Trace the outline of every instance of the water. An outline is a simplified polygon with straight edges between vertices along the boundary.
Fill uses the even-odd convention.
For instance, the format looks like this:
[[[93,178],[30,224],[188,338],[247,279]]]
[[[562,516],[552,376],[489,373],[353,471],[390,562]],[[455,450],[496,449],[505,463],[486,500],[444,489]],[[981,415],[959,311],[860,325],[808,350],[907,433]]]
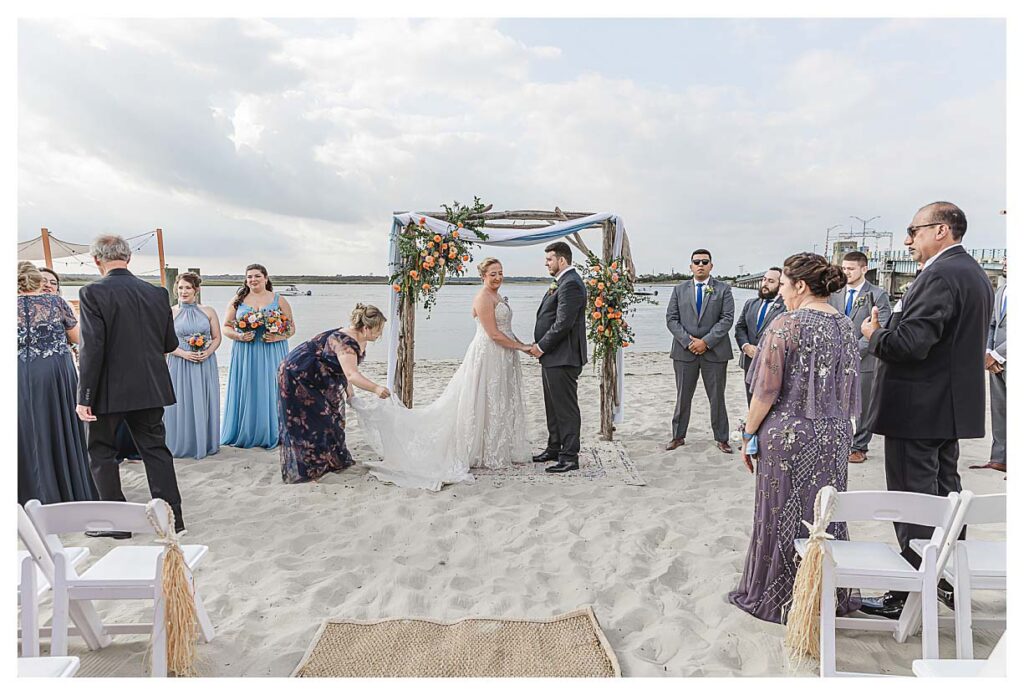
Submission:
[[[417,359],[460,359],[477,329],[471,314],[471,304],[479,286],[450,285],[442,289],[429,319],[421,307],[417,307],[415,353]],[[297,285],[301,291],[311,290],[312,295],[287,297],[295,317],[296,333],[288,343],[293,346],[323,331],[348,325],[350,313],[357,302],[376,305],[387,313],[391,290],[389,285],[331,284],[325,285]],[[661,352],[670,350],[671,338],[665,323],[666,304],[672,293],[672,284],[644,288],[658,291],[657,305],[643,304],[637,306],[635,314],[626,318],[634,328],[636,341],[627,351]],[[522,342],[532,342],[536,310],[549,285],[538,284],[507,284],[501,288],[501,294],[507,297],[514,314],[513,329]],[[237,287],[207,286],[202,288],[201,303],[213,307],[222,322],[225,310],[235,294]],[[386,360],[386,336],[368,347],[367,360],[378,361]],[[229,365],[232,340],[225,338],[217,352],[219,365]],[[738,314],[746,300],[757,293],[753,290],[732,288]],[[67,299],[77,299],[79,286],[66,286],[61,294]]]

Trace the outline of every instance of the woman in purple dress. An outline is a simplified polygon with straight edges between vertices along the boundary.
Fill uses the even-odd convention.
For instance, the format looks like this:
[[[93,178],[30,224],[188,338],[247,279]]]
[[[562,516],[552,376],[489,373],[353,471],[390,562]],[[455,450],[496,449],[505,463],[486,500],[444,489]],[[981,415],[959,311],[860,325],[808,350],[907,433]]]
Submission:
[[[799,253],[785,260],[780,289],[788,311],[775,319],[762,336],[747,377],[753,395],[744,427],[744,451],[756,434],[756,485],[753,532],[740,585],[728,598],[734,605],[762,620],[783,624],[791,601],[797,563],[793,540],[808,537],[803,520],[813,521],[813,504],[819,488],[828,485],[846,491],[848,458],[852,436],[851,416],[859,411],[859,355],[850,319],[829,305],[828,296],[846,283],[841,269],[815,253]],[[857,593],[840,589],[837,613],[841,615],[860,607]],[[845,523],[832,523],[827,530],[838,539],[848,539]],[[743,459],[750,471],[755,472],[751,457],[744,452]]]

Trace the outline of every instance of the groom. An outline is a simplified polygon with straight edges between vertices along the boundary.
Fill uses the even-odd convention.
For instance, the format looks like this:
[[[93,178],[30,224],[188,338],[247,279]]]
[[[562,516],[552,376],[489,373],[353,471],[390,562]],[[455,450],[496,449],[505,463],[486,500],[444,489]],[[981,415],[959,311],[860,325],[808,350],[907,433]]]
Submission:
[[[578,457],[580,448],[581,419],[577,392],[577,381],[587,357],[585,309],[587,296],[583,280],[572,266],[572,254],[569,245],[560,241],[547,245],[545,262],[548,272],[555,280],[539,306],[534,332],[535,342],[528,353],[540,359],[548,434],[546,450],[532,458],[536,462],[558,461],[546,468],[546,472],[561,473],[579,469]]]

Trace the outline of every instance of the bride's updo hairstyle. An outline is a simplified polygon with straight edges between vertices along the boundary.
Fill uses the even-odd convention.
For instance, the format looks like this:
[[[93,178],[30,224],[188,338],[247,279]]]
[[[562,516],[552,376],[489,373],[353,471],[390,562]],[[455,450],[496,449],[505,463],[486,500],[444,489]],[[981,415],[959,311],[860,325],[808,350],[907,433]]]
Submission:
[[[818,254],[807,252],[803,252],[790,256],[785,260],[783,271],[789,280],[794,283],[802,280],[806,283],[811,294],[820,298],[826,298],[846,285],[846,278],[841,268],[828,262],[826,258]]]
[[[358,302],[351,314],[351,323],[354,328],[359,329],[363,329],[374,330],[378,328],[382,328],[387,319],[381,311],[376,307],[372,305],[365,305]]]
[[[501,265],[501,261],[499,259],[492,257],[487,257],[480,262],[477,266],[479,274],[482,277],[487,273],[488,269],[491,265],[497,264]]]

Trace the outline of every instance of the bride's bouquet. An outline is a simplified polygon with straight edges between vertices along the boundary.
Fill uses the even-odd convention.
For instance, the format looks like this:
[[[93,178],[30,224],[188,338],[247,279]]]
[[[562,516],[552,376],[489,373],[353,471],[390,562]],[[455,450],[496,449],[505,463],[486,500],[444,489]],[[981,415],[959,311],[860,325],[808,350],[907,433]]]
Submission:
[[[265,329],[262,340],[266,341],[268,336],[283,336],[287,335],[292,326],[292,321],[283,311],[277,310],[269,310],[262,312],[263,316]]]

